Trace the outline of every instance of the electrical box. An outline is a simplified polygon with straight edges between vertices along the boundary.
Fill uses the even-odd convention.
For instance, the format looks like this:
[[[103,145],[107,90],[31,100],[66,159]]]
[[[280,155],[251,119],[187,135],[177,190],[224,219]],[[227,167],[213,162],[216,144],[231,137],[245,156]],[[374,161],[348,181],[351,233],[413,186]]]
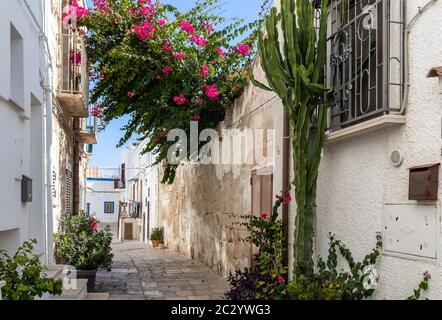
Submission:
[[[421,257],[436,259],[437,247],[438,213],[437,205],[385,205],[383,211],[383,229],[384,251],[389,252]]]
[[[21,194],[22,203],[25,203],[32,202],[32,179],[26,176],[22,176],[21,185],[21,190],[22,196]]]
[[[410,169],[409,184],[409,200],[428,201],[434,201],[438,200],[438,192],[439,174],[439,170],[440,164],[433,164],[431,165],[415,167]]]

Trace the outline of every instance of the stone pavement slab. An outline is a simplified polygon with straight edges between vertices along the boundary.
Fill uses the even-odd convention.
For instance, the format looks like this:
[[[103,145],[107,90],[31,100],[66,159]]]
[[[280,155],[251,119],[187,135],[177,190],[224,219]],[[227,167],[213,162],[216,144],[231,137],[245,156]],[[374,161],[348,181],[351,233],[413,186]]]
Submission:
[[[101,270],[97,273],[96,287],[98,292],[109,292],[109,300],[206,300],[210,299],[217,300],[224,298],[224,293],[228,288],[227,282],[207,267],[179,253],[164,249],[154,249],[145,244],[138,242],[114,242],[112,246],[114,255],[112,272]]]

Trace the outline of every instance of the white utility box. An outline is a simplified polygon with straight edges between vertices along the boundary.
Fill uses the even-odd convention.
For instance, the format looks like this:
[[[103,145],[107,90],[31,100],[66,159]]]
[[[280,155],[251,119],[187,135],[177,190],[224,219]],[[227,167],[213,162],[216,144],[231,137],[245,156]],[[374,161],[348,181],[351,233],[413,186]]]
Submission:
[[[383,232],[384,252],[389,252],[427,258],[436,259],[437,255],[438,215],[438,209],[436,204],[432,205],[416,205],[413,204],[409,205],[385,205],[383,209]]]

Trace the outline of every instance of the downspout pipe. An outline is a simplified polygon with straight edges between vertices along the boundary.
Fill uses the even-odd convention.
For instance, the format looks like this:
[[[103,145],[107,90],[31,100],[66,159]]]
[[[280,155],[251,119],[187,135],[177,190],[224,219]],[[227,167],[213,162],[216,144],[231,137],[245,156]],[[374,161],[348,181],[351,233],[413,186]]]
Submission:
[[[404,33],[404,94],[400,109],[399,114],[404,114],[408,103],[410,82],[409,81],[409,37],[411,32],[414,25],[425,12],[429,10],[432,6],[436,4],[439,0],[430,0],[424,7],[419,8],[418,12],[410,21],[406,26]]]

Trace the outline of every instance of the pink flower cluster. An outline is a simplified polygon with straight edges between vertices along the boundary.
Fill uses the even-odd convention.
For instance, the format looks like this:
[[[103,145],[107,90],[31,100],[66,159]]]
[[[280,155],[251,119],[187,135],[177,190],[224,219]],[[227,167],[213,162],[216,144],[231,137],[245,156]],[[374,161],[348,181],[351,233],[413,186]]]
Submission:
[[[167,67],[163,68],[162,72],[163,74],[167,74],[173,72],[173,67],[171,66],[165,66]]]
[[[290,193],[288,192],[286,192],[284,196],[277,195],[277,197],[276,195],[277,200],[281,200],[282,198],[282,203],[283,205],[287,205],[291,203],[292,199],[292,197]]]
[[[195,31],[195,29],[193,25],[188,21],[184,20],[180,20],[178,26],[181,30],[190,34],[193,34]]]
[[[174,96],[173,99],[174,103],[179,106],[185,105],[187,103],[187,99],[185,97],[183,93],[182,93],[178,96]]]
[[[213,85],[206,85],[203,87],[204,91],[204,95],[210,99],[211,101],[215,101],[218,100],[220,92],[219,91],[216,84],[211,84]]]
[[[139,39],[139,40],[150,39],[154,38],[156,30],[153,24],[148,20],[146,20],[139,25],[135,25],[134,28],[136,34]]]
[[[102,105],[101,104],[96,104],[93,108],[92,107],[91,114],[93,117],[97,117],[97,118],[102,116],[103,114],[103,109],[104,109]]]
[[[71,64],[80,65],[81,63],[81,52],[77,52],[72,49],[71,51],[70,49],[70,62]]]
[[[200,75],[204,77],[207,77],[209,74],[209,68],[208,66],[204,64],[201,68],[199,72]]]
[[[104,12],[110,10],[110,6],[108,2],[108,0],[93,0],[93,3],[96,9],[102,12]]]
[[[207,43],[207,40],[203,37],[197,34],[196,34],[191,37],[188,39],[192,42],[201,47],[205,47]]]
[[[87,9],[83,7],[78,4],[78,0],[73,0],[69,6],[67,13],[62,13],[61,18],[63,22],[69,22],[69,20],[74,19],[80,19],[82,18],[90,15],[90,11]]]
[[[203,23],[199,26],[202,26],[200,27],[206,30],[209,34],[214,32],[215,30],[212,25],[208,22],[204,22],[206,23]]]
[[[248,55],[249,53],[250,55],[250,50],[251,50],[249,45],[245,44],[242,44],[238,45],[235,49],[235,51],[244,56]]]
[[[184,54],[183,52],[179,52],[179,53],[174,54],[174,57],[179,60],[183,60],[184,58]]]
[[[156,9],[155,4],[153,4],[151,0],[139,0],[139,5],[141,6],[143,6],[135,11],[135,15],[140,16],[144,16],[149,17],[153,16],[156,12]]]
[[[172,52],[173,50],[173,49],[169,42],[164,42],[162,46],[162,50],[160,51],[165,52]]]
[[[224,57],[226,57],[227,53],[221,48],[218,48],[217,50],[216,48],[216,52],[220,55]]]

